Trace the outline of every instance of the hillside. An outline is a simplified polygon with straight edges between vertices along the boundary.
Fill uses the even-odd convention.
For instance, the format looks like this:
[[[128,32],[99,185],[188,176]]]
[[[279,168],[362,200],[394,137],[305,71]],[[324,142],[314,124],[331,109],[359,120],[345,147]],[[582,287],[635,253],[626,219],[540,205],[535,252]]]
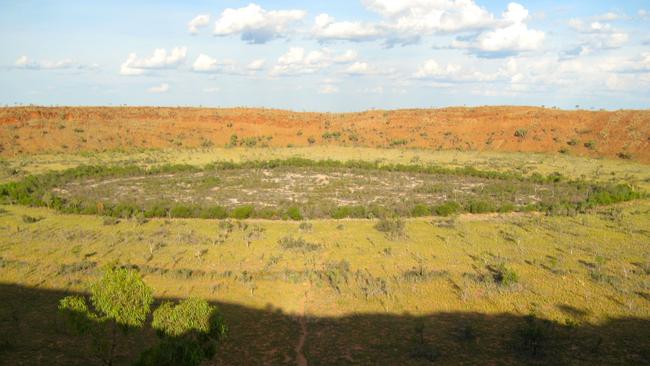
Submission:
[[[357,113],[316,113],[261,109],[156,108],[152,107],[11,107],[0,109],[0,155],[7,157],[25,154],[52,152],[70,152],[179,147],[188,148],[232,145],[245,146],[272,146],[277,147],[319,145],[421,148],[439,150],[456,150],[563,153],[581,156],[631,159],[645,163],[650,163],[650,110],[594,111],[570,111],[533,107],[490,107],[384,111],[380,110]]]

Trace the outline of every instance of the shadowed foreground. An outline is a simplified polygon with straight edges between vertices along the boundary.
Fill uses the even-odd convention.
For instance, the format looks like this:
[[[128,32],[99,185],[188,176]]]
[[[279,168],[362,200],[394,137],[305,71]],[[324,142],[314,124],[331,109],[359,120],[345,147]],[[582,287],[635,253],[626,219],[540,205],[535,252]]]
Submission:
[[[227,365],[279,364],[296,365],[300,357],[296,351],[300,351],[310,365],[349,364],[464,364],[496,364],[637,365],[650,363],[650,319],[628,318],[613,319],[597,325],[581,322],[585,315],[581,310],[564,304],[555,305],[573,321],[564,324],[512,314],[436,313],[421,317],[387,314],[358,314],[338,318],[324,317],[297,318],[274,309],[254,309],[227,303],[217,303],[230,328],[229,337],[221,345],[211,364]],[[57,312],[57,302],[69,292],[37,289],[4,284],[0,286],[0,364],[23,365],[49,365],[100,364],[92,355],[90,342],[86,339],[69,334]],[[132,331],[124,336],[118,350],[118,364],[129,364],[136,359],[140,352],[157,341],[152,329]],[[299,347],[300,337],[304,338],[304,346]]]

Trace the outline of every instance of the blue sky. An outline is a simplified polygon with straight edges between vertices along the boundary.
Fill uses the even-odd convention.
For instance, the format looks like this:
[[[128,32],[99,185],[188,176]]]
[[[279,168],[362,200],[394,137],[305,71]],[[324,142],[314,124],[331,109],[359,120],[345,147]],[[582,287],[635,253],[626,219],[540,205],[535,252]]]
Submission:
[[[378,108],[436,107],[454,105],[542,105],[566,108],[650,108],[650,4],[646,1],[527,1],[515,2],[466,0],[333,0],[326,2],[282,1],[60,1],[0,0],[0,105],[28,104],[51,105],[174,105],[225,107],[242,106],[321,111],[353,111]]]

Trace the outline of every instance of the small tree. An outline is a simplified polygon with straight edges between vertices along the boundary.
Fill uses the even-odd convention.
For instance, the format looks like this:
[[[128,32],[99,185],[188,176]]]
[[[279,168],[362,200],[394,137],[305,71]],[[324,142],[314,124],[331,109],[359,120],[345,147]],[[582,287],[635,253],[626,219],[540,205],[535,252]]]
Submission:
[[[117,334],[118,328],[125,332],[131,327],[139,328],[143,326],[150,311],[150,307],[153,301],[152,290],[143,281],[137,272],[121,268],[109,267],[104,273],[101,279],[91,286],[91,299],[93,310],[89,307],[85,298],[80,296],[69,296],[60,300],[59,309],[66,317],[67,323],[79,334],[91,336],[98,357],[104,365],[111,366],[114,362],[117,346]]]
[[[104,365],[110,366],[114,363],[117,346],[117,332],[119,328],[125,332],[132,328],[142,328],[145,324],[153,301],[152,290],[143,281],[138,272],[122,268],[110,267],[105,270],[101,279],[91,286],[91,307],[83,296],[68,296],[60,300],[59,309],[65,316],[66,321],[73,330],[79,334],[91,336],[98,357]],[[166,302],[154,311],[152,325],[162,340],[158,345],[142,353],[136,365],[182,365],[197,366],[205,359],[210,358],[214,355],[217,342],[225,336],[227,330],[223,319],[215,306],[210,305],[204,300],[191,298],[176,304]]]
[[[143,353],[136,365],[143,366],[171,366],[175,365],[198,366],[203,360],[212,358],[216,350],[216,345],[219,340],[226,336],[227,329],[222,318],[216,307],[201,299],[189,298],[177,304],[166,302],[154,311],[152,325],[161,339],[159,344]]]

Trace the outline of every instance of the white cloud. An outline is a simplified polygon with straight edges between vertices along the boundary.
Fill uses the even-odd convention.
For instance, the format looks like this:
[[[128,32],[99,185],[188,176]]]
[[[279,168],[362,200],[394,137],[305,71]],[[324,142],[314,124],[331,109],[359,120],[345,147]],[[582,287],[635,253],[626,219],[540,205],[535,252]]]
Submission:
[[[327,84],[320,87],[319,92],[321,94],[333,94],[339,92],[339,88],[337,86],[329,84]]]
[[[345,73],[352,75],[367,75],[376,74],[380,72],[373,66],[366,62],[355,62],[345,69]]]
[[[445,66],[440,64],[434,59],[428,59],[412,76],[417,79],[421,79],[434,80],[444,82],[480,82],[493,81],[502,78],[502,74],[498,72],[490,73],[485,73],[481,71],[471,70],[457,64],[449,63]]]
[[[164,93],[168,91],[169,91],[169,86],[167,83],[163,83],[158,86],[156,86],[152,87],[147,90],[150,93]]]
[[[91,65],[84,65],[77,63],[70,59],[66,59],[55,61],[45,60],[37,61],[29,59],[27,56],[21,56],[14,62],[14,67],[22,69],[37,70],[45,70],[68,69],[93,69],[99,66],[95,64]]]
[[[646,20],[650,19],[650,11],[643,9],[639,9],[641,10],[638,10],[637,14],[641,19]]]
[[[400,33],[417,34],[435,32],[455,32],[480,29],[485,28],[493,24],[494,18],[486,9],[479,6],[472,0],[463,0],[459,1],[449,0],[404,0],[400,1],[390,0],[362,0],[367,8],[378,13],[391,21],[389,26]]]
[[[275,76],[286,75],[311,74],[337,63],[341,64],[345,63],[349,63],[355,60],[357,56],[356,52],[352,50],[348,50],[341,54],[334,54],[329,48],[324,48],[306,53],[305,48],[295,47],[291,47],[287,53],[278,58],[277,63],[271,71],[271,75]]]
[[[481,56],[494,57],[528,51],[536,50],[540,48],[545,38],[545,32],[528,28],[526,22],[529,18],[528,10],[519,4],[515,3],[510,3],[505,11],[502,15],[502,19],[499,26],[494,29],[484,31],[475,37],[469,38],[457,38],[452,43],[452,48],[468,49]]]
[[[334,57],[334,62],[339,63],[347,63],[355,61],[358,57],[358,53],[356,51],[348,49],[342,54],[338,55]]]
[[[204,54],[200,54],[195,61],[192,66],[193,71],[201,72],[216,71],[218,65],[217,60],[210,57]]]
[[[156,49],[151,57],[147,58],[138,58],[136,53],[131,53],[125,62],[120,65],[120,75],[143,75],[147,70],[156,69],[160,69],[175,68],[181,65],[185,60],[187,53],[187,47],[175,47],[169,53],[163,48]]]
[[[544,41],[545,33],[539,30],[529,29],[527,22],[531,20],[528,10],[520,4],[510,3],[500,17],[496,17],[486,9],[472,0],[362,0],[366,8],[379,14],[383,19],[379,22],[371,23],[355,21],[339,21],[326,14],[321,14],[316,17],[311,33],[314,38],[322,42],[336,40],[359,41],[370,41],[382,39],[387,47],[398,44],[405,45],[418,43],[422,37],[437,34],[465,34],[452,43],[453,48],[467,49],[474,53],[492,56],[499,56],[539,49]]]
[[[268,11],[256,4],[251,3],[248,6],[236,9],[229,8],[224,10],[215,23],[214,31],[214,35],[219,36],[240,35],[242,40],[247,42],[256,44],[265,43],[273,39],[286,37],[290,25],[301,20],[306,16],[306,12],[301,10],[274,10]]]
[[[607,71],[619,73],[636,74],[640,74],[645,73],[650,74],[650,52],[645,52],[636,57],[630,58],[609,59],[604,65],[603,68]]]
[[[257,59],[252,61],[247,65],[247,69],[253,71],[258,71],[264,68],[266,62],[265,59]]]
[[[208,87],[203,89],[203,92],[208,93],[214,93],[219,92],[222,90],[218,87]]]
[[[594,20],[601,21],[611,21],[618,20],[626,18],[627,17],[623,14],[618,12],[610,11],[593,17]]]
[[[439,65],[437,61],[430,59],[425,62],[418,70],[414,75],[417,78],[447,78],[451,76],[457,75],[461,68],[459,65],[449,64],[445,67]]]
[[[316,17],[312,33],[315,38],[321,41],[336,40],[361,41],[375,40],[382,36],[382,30],[376,25],[366,23],[345,21],[340,22],[336,22],[335,19],[327,14],[321,14]]]
[[[210,20],[210,15],[208,14],[202,14],[198,15],[194,18],[188,23],[188,30],[191,34],[195,34],[199,32],[199,28],[202,28],[208,25]]]
[[[598,49],[608,49],[619,48],[629,41],[629,35],[625,32],[611,26],[611,24],[598,21],[586,22],[580,19],[571,19],[569,22],[569,26],[575,31],[582,35],[582,42],[581,46],[585,49],[589,50]]]
[[[200,54],[197,58],[192,65],[192,70],[196,72],[213,73],[227,73],[234,74],[238,73],[237,66],[235,62],[230,60],[226,60],[220,61],[216,59],[204,54]]]

